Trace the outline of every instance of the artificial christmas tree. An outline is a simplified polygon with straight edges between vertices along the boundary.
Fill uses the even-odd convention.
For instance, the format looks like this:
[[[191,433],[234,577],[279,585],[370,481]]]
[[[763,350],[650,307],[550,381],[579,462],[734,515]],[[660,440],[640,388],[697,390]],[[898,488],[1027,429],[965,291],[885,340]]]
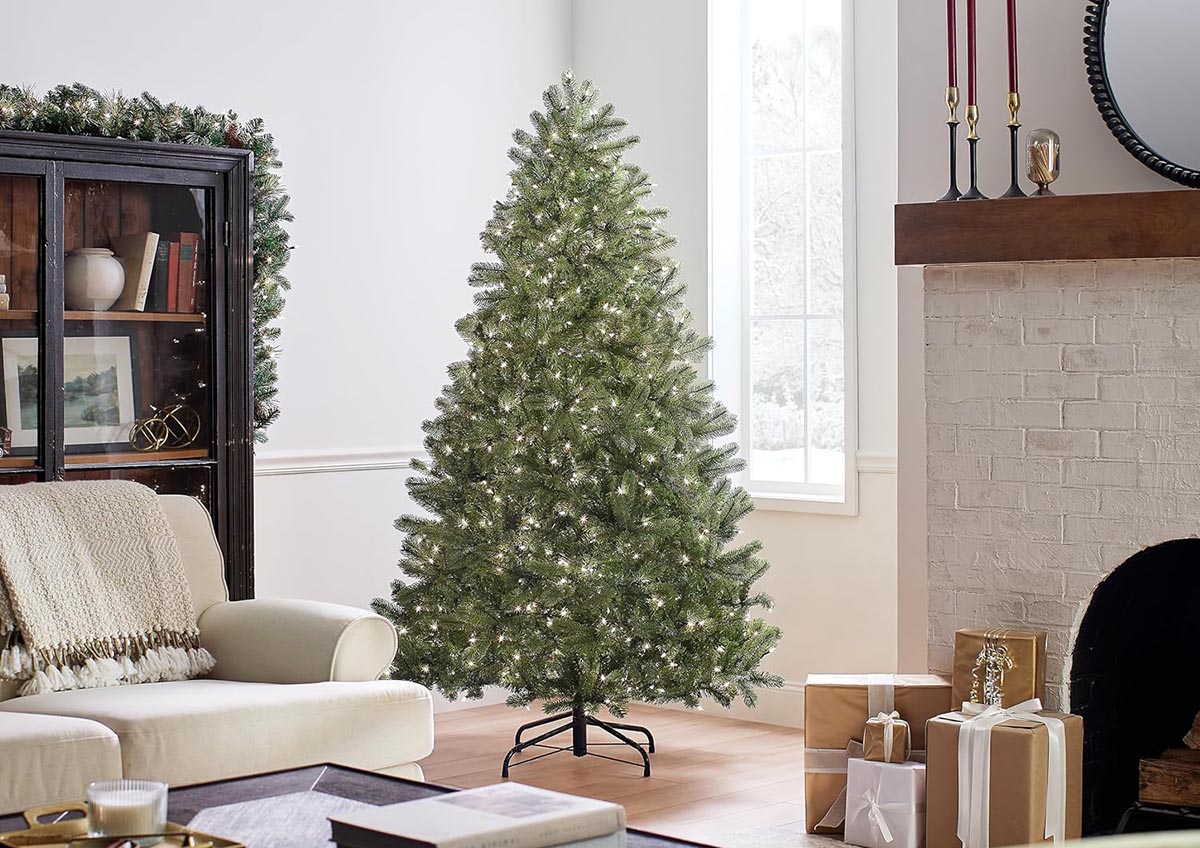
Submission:
[[[533,724],[568,721],[514,748],[515,752],[571,729],[573,754],[587,754],[587,727],[599,727],[640,750],[649,775],[646,752],[621,730],[647,731],[598,719],[601,708],[621,718],[629,700],[697,705],[705,695],[726,706],[736,697],[753,706],[756,687],[781,685],[782,680],[757,668],[780,634],[750,612],[771,601],[752,587],[767,568],[756,542],[729,548],[752,501],[727,478],[741,467],[734,445],[713,443],[736,426],[693,365],[711,343],[690,329],[675,262],[667,254],[674,241],[659,225],[667,211],[641,205],[652,189],[646,173],[621,159],[638,138],[626,135],[610,104],[596,107],[596,89],[567,75],[544,95],[545,112],[531,114],[534,132],[516,131],[511,189],[482,234],[483,244],[499,261],[476,264],[470,276],[478,309],[456,325],[469,347],[467,359],[450,366],[451,381],[436,404],[440,415],[424,424],[429,461],[408,484],[410,495],[431,515],[402,517],[404,578],[394,581],[392,600],[377,600],[374,608],[396,622],[401,639],[393,671],[454,696],[480,697],[489,684],[510,689],[510,706],[542,701],[547,712],[570,710]]]

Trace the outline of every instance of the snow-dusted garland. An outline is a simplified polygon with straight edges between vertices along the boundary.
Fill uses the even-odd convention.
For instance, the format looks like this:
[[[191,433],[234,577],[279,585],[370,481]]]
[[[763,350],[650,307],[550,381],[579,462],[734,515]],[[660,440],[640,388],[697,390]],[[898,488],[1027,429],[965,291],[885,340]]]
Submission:
[[[146,92],[133,98],[117,93],[106,94],[78,83],[59,86],[40,98],[30,89],[0,84],[0,129],[101,137],[252,150],[254,155],[253,240],[254,265],[252,290],[254,429],[256,441],[265,441],[265,430],[281,414],[277,402],[277,344],[280,331],[272,322],[281,315],[290,285],[283,272],[289,257],[289,236],[283,225],[294,218],[287,208],[290,200],[279,175],[282,165],[272,136],[265,129],[261,118],[241,122],[233,111],[218,115],[203,108],[162,102]]]

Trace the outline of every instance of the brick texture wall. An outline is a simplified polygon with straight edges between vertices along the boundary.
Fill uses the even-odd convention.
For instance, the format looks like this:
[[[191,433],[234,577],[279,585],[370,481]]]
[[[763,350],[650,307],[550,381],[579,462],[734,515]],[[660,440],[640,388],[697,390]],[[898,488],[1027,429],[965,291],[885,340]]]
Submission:
[[[1137,550],[1162,541],[1198,535],[1200,528],[1200,259],[926,267],[925,296],[930,666],[938,671],[950,669],[954,630],[967,626],[1032,626],[1049,630],[1048,703],[1069,707],[1067,679],[1075,629],[1097,582]]]

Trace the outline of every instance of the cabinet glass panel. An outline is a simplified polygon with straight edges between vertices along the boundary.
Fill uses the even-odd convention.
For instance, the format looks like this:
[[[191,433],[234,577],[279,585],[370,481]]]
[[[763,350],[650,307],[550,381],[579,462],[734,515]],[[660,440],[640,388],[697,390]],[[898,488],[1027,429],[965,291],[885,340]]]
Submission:
[[[42,182],[40,177],[0,174],[0,277],[6,290],[0,297],[0,358],[2,365],[0,394],[0,474],[20,473],[14,470],[32,468],[38,465],[39,446],[39,348],[37,336],[37,312],[44,275],[43,263]]]
[[[111,479],[130,480],[146,485],[161,494],[176,494],[187,495],[198,499],[211,511],[212,505],[212,469],[203,465],[137,467],[124,467],[117,465],[74,469],[68,464],[64,475],[66,480],[107,480]]]
[[[91,180],[68,180],[65,185],[64,232],[64,439],[66,463],[70,465],[211,459],[213,455],[209,323],[210,285],[209,190],[184,186]]]

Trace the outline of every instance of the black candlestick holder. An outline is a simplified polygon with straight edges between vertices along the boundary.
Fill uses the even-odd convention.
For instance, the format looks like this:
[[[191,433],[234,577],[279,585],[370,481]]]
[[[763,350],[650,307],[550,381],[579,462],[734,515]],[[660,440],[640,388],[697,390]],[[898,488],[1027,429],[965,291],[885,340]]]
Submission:
[[[1020,106],[1020,98],[1018,92],[1009,92],[1007,101],[1010,117],[1008,124],[1010,135],[1010,153],[1011,181],[1010,186],[1001,198],[1015,198],[1028,196],[1021,188],[1019,184],[1019,153],[1018,149],[1020,124],[1018,120],[1018,114]]]
[[[966,108],[966,118],[968,126],[968,134],[967,139],[969,147],[970,175],[971,182],[968,190],[959,199],[960,201],[987,199],[986,195],[981,192],[978,186],[978,159],[977,146],[979,139],[977,128],[979,117],[979,112],[977,104],[968,104]]]
[[[957,86],[951,86],[946,88],[946,102],[949,112],[949,117],[947,123],[949,130],[949,187],[946,193],[937,202],[957,200],[962,196],[957,184],[957,131],[959,123],[957,116],[957,109],[959,102],[959,91]]]

